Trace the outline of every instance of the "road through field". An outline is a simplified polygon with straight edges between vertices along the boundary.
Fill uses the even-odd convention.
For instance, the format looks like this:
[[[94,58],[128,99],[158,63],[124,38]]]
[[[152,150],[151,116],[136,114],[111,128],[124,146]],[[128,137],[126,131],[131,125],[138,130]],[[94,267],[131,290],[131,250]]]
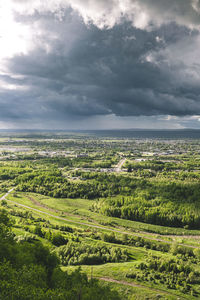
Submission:
[[[0,198],[0,202],[2,200],[5,200],[8,195],[14,190],[14,187],[12,188],[4,195]]]
[[[126,158],[122,159],[121,159],[117,165],[115,169],[115,172],[119,173],[120,172],[122,167],[126,160]]]
[[[25,205],[12,200],[7,200],[6,197],[15,189],[13,188],[7,192],[4,196],[0,198],[0,200],[5,200],[18,206],[34,211],[38,213],[47,215],[51,217],[75,224],[89,227],[117,233],[129,235],[137,237],[141,235],[135,233],[129,232],[124,231],[112,228],[106,227],[101,226],[96,224],[89,224],[84,222],[72,220],[69,218],[62,217],[51,213]],[[167,241],[161,238],[158,238],[152,237],[152,235],[145,232],[145,234],[149,237],[145,237],[141,236],[143,238],[148,240],[160,242],[168,244],[174,244],[174,241]],[[40,206],[38,204],[38,207],[42,207],[45,209],[49,210],[52,212],[58,213],[62,213],[62,211],[55,210],[45,205],[45,207],[40,205]],[[196,248],[200,249],[200,247],[192,245],[180,243],[176,243],[176,245],[178,245],[183,246],[191,248]],[[34,203],[36,206],[38,201],[34,201]]]

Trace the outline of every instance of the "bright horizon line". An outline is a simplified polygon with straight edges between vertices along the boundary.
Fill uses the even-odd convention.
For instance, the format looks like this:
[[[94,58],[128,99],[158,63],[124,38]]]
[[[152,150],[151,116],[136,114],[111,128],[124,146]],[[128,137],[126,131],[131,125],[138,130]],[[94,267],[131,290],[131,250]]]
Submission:
[[[117,128],[91,129],[61,129],[63,128],[57,129],[46,129],[42,128],[38,129],[29,129],[23,128],[25,129],[19,128],[6,128],[0,129],[1,132],[6,131],[48,131],[78,131],[82,132],[87,131],[115,131],[119,130],[124,131],[162,131],[175,131],[194,130],[200,130],[200,128],[192,128],[186,127],[184,128],[145,128]]]

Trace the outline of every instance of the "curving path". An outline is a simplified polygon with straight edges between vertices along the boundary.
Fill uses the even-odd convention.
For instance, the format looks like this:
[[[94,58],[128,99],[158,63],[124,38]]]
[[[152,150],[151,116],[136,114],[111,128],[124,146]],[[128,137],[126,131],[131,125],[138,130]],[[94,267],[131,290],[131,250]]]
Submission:
[[[146,289],[149,289],[156,292],[161,292],[167,295],[173,296],[175,300],[175,296],[176,297],[177,297],[176,299],[187,299],[189,298],[185,298],[181,296],[181,297],[169,292],[161,289],[158,289],[135,283],[125,282],[127,281],[122,281],[107,277],[96,277],[97,279],[108,282],[115,283],[123,285],[128,286]]]
[[[95,224],[89,224],[84,222],[72,220],[68,218],[64,217],[61,217],[54,214],[43,211],[39,209],[33,208],[29,206],[22,204],[19,203],[12,200],[7,200],[6,197],[15,189],[13,188],[7,192],[0,200],[2,200],[6,199],[7,201],[24,208],[34,211],[38,213],[44,214],[54,218],[69,222],[74,224],[81,225],[89,227],[117,233],[130,235],[133,236],[138,237],[141,235],[134,233],[130,232],[126,232],[121,230],[105,227]],[[145,234],[149,236],[147,237],[142,237],[142,238],[153,241],[162,242],[168,244],[174,244],[174,241],[167,241],[161,238],[158,238],[152,237],[152,235],[145,232]],[[39,202],[35,199],[34,202],[32,197],[29,198],[36,206],[41,207],[55,213],[62,213],[64,212],[49,207],[45,205],[41,204],[39,206]],[[200,249],[200,247],[197,246],[180,243],[175,243],[178,245],[187,247],[195,249],[196,248]],[[172,236],[175,237],[177,236]]]

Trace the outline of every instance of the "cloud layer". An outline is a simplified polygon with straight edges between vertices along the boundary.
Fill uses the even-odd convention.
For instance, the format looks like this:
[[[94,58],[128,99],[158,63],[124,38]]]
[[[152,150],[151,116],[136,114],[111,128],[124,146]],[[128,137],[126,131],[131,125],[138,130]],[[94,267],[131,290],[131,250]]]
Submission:
[[[36,11],[40,13],[51,12],[61,18],[64,16],[64,10],[69,7],[70,7],[77,11],[86,23],[92,23],[101,28],[106,27],[112,27],[120,22],[124,18],[128,19],[133,22],[133,26],[144,29],[149,26],[155,25],[159,25],[170,22],[175,22],[178,24],[193,27],[198,27],[200,24],[200,4],[199,0],[120,0],[74,0],[29,0],[28,2],[24,0],[9,0],[11,3],[13,8],[19,12],[28,14],[30,15],[35,13]]]
[[[108,117],[117,119],[144,116],[152,120],[152,116],[157,116],[158,121],[163,114],[180,117],[200,115],[200,71],[199,58],[200,38],[199,34],[200,16],[200,3],[196,0],[139,0],[83,1],[79,0],[35,1],[9,0],[9,5],[1,7],[0,22],[5,28],[0,30],[0,45],[4,46],[4,51],[0,52],[0,121],[16,124],[49,124],[58,124],[62,127],[71,123],[82,124],[83,120],[94,123],[98,119],[104,117],[108,125]],[[198,116],[188,121],[198,122]],[[9,16],[9,18],[3,18],[3,12]],[[179,126],[181,118],[177,118]],[[14,36],[17,39],[12,42]],[[166,117],[165,122],[170,121]]]

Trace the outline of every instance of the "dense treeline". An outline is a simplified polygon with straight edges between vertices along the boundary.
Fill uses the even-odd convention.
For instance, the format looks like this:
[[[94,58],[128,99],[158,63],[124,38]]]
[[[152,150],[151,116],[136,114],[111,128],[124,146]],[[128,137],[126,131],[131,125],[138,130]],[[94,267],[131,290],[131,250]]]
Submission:
[[[140,181],[135,181],[136,186],[132,194],[134,196],[108,197],[105,199],[100,199],[93,207],[94,210],[106,215],[113,217],[116,217],[153,224],[168,226],[192,228],[200,228],[200,208],[199,210],[200,187],[199,183],[164,182],[166,181],[149,182],[144,180]]]
[[[114,199],[108,199],[104,200],[100,200],[96,205],[92,206],[94,210],[108,216],[143,222],[151,224],[176,227],[181,227],[193,229],[200,229],[200,213],[198,209],[195,210],[195,205],[190,207],[189,207],[183,203],[183,208],[180,203],[180,205],[172,202],[166,203],[158,199],[154,202],[147,203],[146,201],[142,201],[138,202],[133,200],[134,199],[129,199],[129,203],[118,206],[119,201]]]
[[[133,170],[139,170],[148,169],[156,171],[166,171],[179,170],[183,170],[190,171],[195,169],[200,170],[200,162],[199,158],[193,159],[185,158],[178,156],[179,157],[174,156],[176,157],[167,157],[163,159],[165,160],[160,160],[159,158],[155,159],[148,159],[142,158],[141,161],[127,161],[125,167],[129,167]],[[172,161],[168,160],[171,159]]]
[[[23,168],[25,167],[19,166],[21,167],[17,166],[13,167],[7,165],[3,165],[0,169],[0,180],[4,180],[13,179],[20,175],[21,174],[23,174],[31,170],[27,167]]]
[[[30,174],[26,174],[19,176],[14,183],[18,184],[17,189],[19,191],[34,192],[50,196],[56,198],[82,198],[93,199],[96,195],[99,197],[101,193],[95,191],[91,183],[73,183],[69,181],[60,175],[59,171],[55,171],[52,175],[52,173],[39,174],[36,172]]]
[[[38,154],[32,154],[26,155],[28,154],[19,155],[19,153],[17,159],[20,161],[33,161],[37,160],[42,165],[48,165],[52,164],[56,167],[60,168],[69,167],[73,167],[94,168],[110,168],[112,165],[117,163],[117,159],[114,157],[107,156],[102,159],[102,160],[96,157],[77,157],[69,158],[60,156],[52,157],[48,158]],[[15,160],[12,156],[9,160]]]
[[[109,174],[93,172],[86,172],[76,171],[75,175],[84,181],[73,182],[68,180],[62,176],[61,171],[57,170],[46,171],[46,172],[33,171],[29,173],[19,175],[15,180],[18,191],[31,192],[35,192],[57,198],[84,198],[88,199],[105,198],[97,203],[92,209],[109,216],[121,218],[153,224],[168,226],[182,227],[186,226],[190,228],[200,228],[200,213],[198,200],[200,197],[200,184],[197,182],[189,182],[158,180],[139,179],[126,176],[118,176]]]
[[[20,191],[25,191],[41,193],[49,196],[65,198],[65,197],[72,198],[82,198],[93,199],[101,197],[105,197],[119,195],[129,195],[134,192],[137,187],[142,188],[147,184],[150,186],[146,181],[142,180],[135,179],[123,176],[109,175],[105,173],[85,172],[82,173],[78,171],[73,173],[77,176],[78,174],[84,182],[71,182],[62,176],[61,171],[54,169],[54,170],[43,172],[45,171],[35,171],[25,174],[19,176],[15,179],[15,183],[18,184],[17,189]]]
[[[5,299],[26,300],[30,299],[37,300],[43,300],[50,299],[59,300],[63,299],[70,300],[74,300],[78,299],[85,300],[91,300],[95,299],[99,300],[116,299],[120,299],[117,293],[112,291],[107,287],[103,287],[94,279],[88,280],[87,276],[83,274],[78,270],[69,275],[61,270],[59,267],[59,261],[55,254],[50,253],[48,248],[44,247],[40,242],[33,239],[26,240],[24,239],[16,241],[11,231],[12,223],[5,211],[0,211],[0,298]]]
[[[18,184],[17,189],[20,191],[36,192],[57,198],[82,198],[93,199],[101,197],[104,197],[121,194],[121,193],[126,195],[133,190],[134,190],[137,185],[132,179],[121,176],[110,175],[94,173],[90,173],[84,172],[84,176],[83,179],[89,179],[86,181],[77,183],[68,181],[67,179],[61,176],[61,172],[57,170],[49,172],[37,172],[37,171],[27,174],[20,175],[16,178],[15,183]]]

